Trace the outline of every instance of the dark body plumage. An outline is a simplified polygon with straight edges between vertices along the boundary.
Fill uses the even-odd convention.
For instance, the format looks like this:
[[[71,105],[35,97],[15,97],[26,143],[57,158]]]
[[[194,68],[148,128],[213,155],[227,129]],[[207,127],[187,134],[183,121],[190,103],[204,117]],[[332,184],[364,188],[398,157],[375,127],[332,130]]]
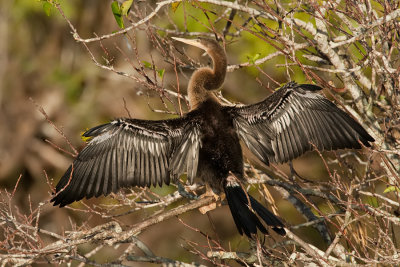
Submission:
[[[271,162],[282,163],[289,161],[313,149],[313,144],[320,150],[328,150],[346,148],[361,148],[360,142],[368,147],[374,140],[358,123],[328,100],[317,93],[321,88],[314,85],[288,83],[261,102],[246,106],[222,106],[211,91],[219,88],[224,81],[226,69],[226,59],[225,52],[216,41],[204,39],[193,40],[179,39],[177,40],[200,47],[210,55],[214,63],[214,69],[201,68],[193,74],[188,87],[189,100],[192,110],[180,118],[157,121],[130,119],[120,119],[96,127],[83,134],[92,139],[79,154],[72,165],[66,172],[56,187],[57,195],[51,200],[61,207],[78,200],[115,192],[123,187],[134,186],[146,186],[168,184],[183,173],[187,173],[189,182],[193,183],[196,177],[208,184],[217,192],[224,191],[234,220],[239,232],[250,237],[259,231],[267,233],[265,226],[261,223],[260,218],[277,233],[284,234],[283,225],[279,219],[244,191],[242,185],[244,181],[242,152],[239,140],[242,140],[254,155],[267,165]]]
[[[201,114],[199,122],[201,131],[201,140],[202,146],[199,152],[199,166],[197,175],[200,179],[205,181],[217,190],[223,188],[224,178],[227,177],[230,172],[239,177],[243,177],[243,158],[238,136],[234,127],[232,115],[218,103],[212,100],[208,100],[201,104],[197,110]]]

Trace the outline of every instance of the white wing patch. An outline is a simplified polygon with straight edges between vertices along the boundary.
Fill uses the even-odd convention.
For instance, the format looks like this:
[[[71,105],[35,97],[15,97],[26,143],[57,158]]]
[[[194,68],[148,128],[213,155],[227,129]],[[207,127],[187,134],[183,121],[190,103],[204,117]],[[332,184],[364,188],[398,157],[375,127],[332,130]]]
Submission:
[[[89,145],[95,145],[106,141],[110,139],[117,134],[118,134],[119,131],[114,131],[112,132],[105,132],[100,135],[95,137],[91,140],[90,139]]]
[[[303,110],[303,106],[296,98],[291,95],[291,96],[286,99],[280,103],[280,107],[276,110],[274,114],[270,119],[273,121],[272,126],[276,130],[276,134],[278,135],[287,129],[295,118],[297,113],[298,114]],[[286,105],[289,101],[289,104],[291,101],[291,105],[287,105],[289,108],[286,107]],[[279,117],[277,120],[274,120],[274,117]]]

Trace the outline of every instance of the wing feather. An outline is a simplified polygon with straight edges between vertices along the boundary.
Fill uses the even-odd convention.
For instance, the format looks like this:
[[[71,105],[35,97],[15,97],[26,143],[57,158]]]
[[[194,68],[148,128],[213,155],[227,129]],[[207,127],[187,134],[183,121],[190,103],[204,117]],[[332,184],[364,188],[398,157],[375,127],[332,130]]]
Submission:
[[[93,197],[95,194],[95,188],[96,182],[95,178],[99,168],[99,164],[95,164],[101,160],[98,158],[93,160],[92,160],[91,164],[92,166],[90,175],[89,180],[89,182],[87,190],[87,196],[89,197]],[[89,167],[89,164],[88,165]]]
[[[128,170],[127,171],[128,159],[129,161],[127,150],[124,145],[120,150],[121,156],[120,160],[121,160],[120,164],[121,168],[121,177],[120,186],[123,187],[127,186]],[[123,135],[123,139],[125,142],[125,138]]]
[[[192,182],[197,172],[201,139],[199,125],[190,113],[182,118],[159,121],[149,121],[133,119],[118,119],[106,124],[97,126],[87,131],[83,136],[91,138],[88,145],[81,151],[73,163],[73,173],[72,166],[65,173],[56,187],[57,194],[52,200],[55,205],[63,206],[86,197],[105,195],[118,190],[122,187],[133,186],[145,186],[169,184],[172,178],[178,177],[182,173],[187,172],[190,181]],[[67,186],[72,171],[71,183]]]
[[[84,166],[82,182],[79,186],[79,189],[77,193],[79,196],[83,196],[84,195],[87,188],[88,182],[89,184],[90,177],[91,167],[90,169],[90,164],[86,164],[88,165]]]
[[[150,155],[150,151],[146,151],[148,152],[145,152],[145,166],[146,164],[145,172],[146,170],[145,179],[145,186],[150,187],[151,185],[151,170]]]
[[[133,184],[135,180],[135,168],[136,170],[135,164],[137,164],[137,153],[133,152],[128,152],[132,150],[129,148],[127,152],[128,157],[127,168],[127,176],[126,181],[127,181],[125,186],[130,185],[128,184]]]
[[[156,159],[161,155],[157,152],[157,157],[154,157],[155,173],[154,175],[153,186],[156,186],[157,184],[157,177],[160,177],[160,180],[163,180],[161,174],[160,170],[160,166],[161,164],[159,160]],[[158,149],[158,145],[156,145],[157,150]]]
[[[271,162],[283,163],[291,160],[313,149],[312,143],[320,150],[329,150],[347,148],[361,148],[360,142],[369,147],[374,140],[355,120],[324,97],[317,93],[321,88],[314,85],[298,84],[291,82],[279,89],[263,101],[252,105],[237,107],[225,107],[231,112],[238,135],[255,155],[267,165]]]
[[[99,166],[97,174],[97,177],[92,177],[95,179],[94,196],[97,197],[101,195],[101,190],[104,179],[104,170],[106,163],[105,164],[106,154],[102,153],[101,153],[99,157],[99,161],[97,166]],[[59,191],[57,187],[56,188],[57,192]],[[65,175],[61,178],[63,179],[65,176]],[[63,191],[64,192],[67,188]]]

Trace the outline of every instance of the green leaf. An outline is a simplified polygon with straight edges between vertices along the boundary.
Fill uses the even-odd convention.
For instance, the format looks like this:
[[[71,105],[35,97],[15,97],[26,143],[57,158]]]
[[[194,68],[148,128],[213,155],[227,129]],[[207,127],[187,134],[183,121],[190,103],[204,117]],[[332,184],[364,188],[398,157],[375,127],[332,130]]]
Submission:
[[[142,61],[142,62],[145,67],[149,69],[153,69],[153,65],[149,62],[145,61]]]
[[[253,56],[254,57],[249,58],[249,62],[254,65],[255,65],[255,61],[260,58],[261,54],[259,53],[258,53]]]
[[[176,11],[180,4],[180,2],[174,2],[176,3],[171,3],[171,7],[173,11],[173,12],[177,12]]]
[[[121,13],[121,9],[119,5],[118,1],[113,1],[111,5],[111,8],[114,15],[119,15],[120,17]]]
[[[121,6],[120,8],[121,10],[121,15],[126,16],[127,16],[128,13],[130,9],[133,2],[133,0],[126,0],[128,1],[124,1]]]
[[[48,2],[43,2],[43,9],[46,15],[48,16],[52,15],[51,14],[52,5]]]
[[[162,69],[157,71],[159,76],[160,76],[161,80],[162,79],[164,75],[165,69]]]
[[[376,208],[379,207],[379,203],[377,198],[375,197],[368,197],[367,200],[367,204],[368,204]]]
[[[386,188],[383,192],[383,193],[387,193],[391,192],[396,191],[400,193],[400,188],[395,186],[390,186]]]
[[[124,24],[123,19],[121,12],[121,8],[118,2],[119,1],[113,1],[111,5],[111,8],[114,16],[117,23],[120,28],[124,28]]]

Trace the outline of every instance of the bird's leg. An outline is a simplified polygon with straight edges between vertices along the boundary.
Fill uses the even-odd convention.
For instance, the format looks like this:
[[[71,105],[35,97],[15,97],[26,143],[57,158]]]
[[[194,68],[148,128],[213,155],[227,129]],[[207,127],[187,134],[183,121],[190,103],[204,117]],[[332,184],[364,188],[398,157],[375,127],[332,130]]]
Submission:
[[[198,199],[198,196],[195,195],[186,191],[183,185],[179,179],[178,178],[176,182],[178,186],[178,191],[181,196],[185,198],[187,198],[191,200],[195,200]]]
[[[213,191],[211,187],[206,183],[206,191],[205,193],[201,195],[201,198],[209,197],[213,197],[216,201],[206,206],[200,207],[199,210],[202,214],[204,214],[211,210],[214,210],[217,206],[217,202],[219,207],[221,204],[221,197]]]

